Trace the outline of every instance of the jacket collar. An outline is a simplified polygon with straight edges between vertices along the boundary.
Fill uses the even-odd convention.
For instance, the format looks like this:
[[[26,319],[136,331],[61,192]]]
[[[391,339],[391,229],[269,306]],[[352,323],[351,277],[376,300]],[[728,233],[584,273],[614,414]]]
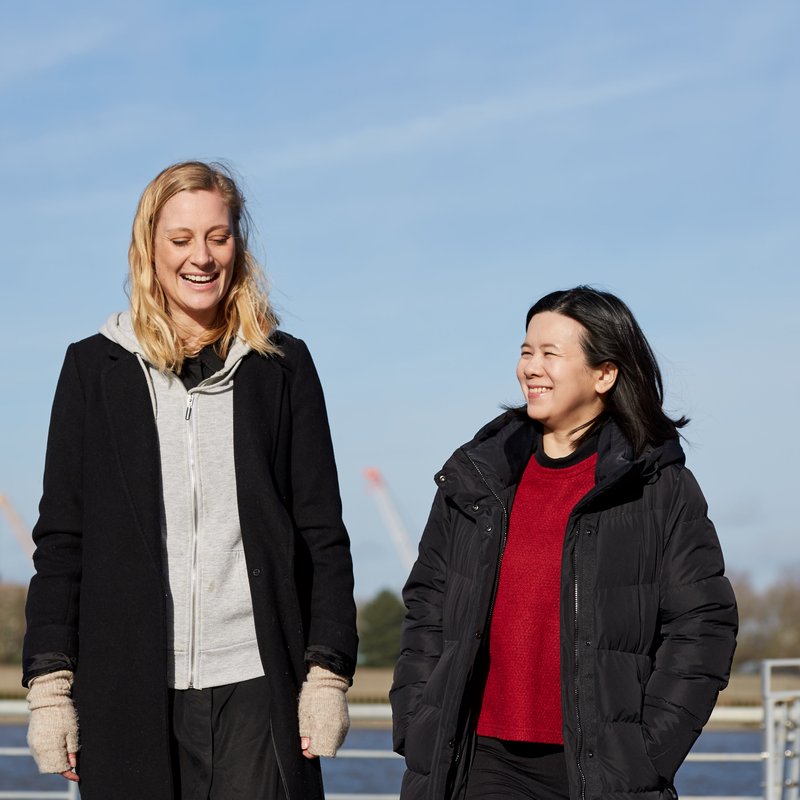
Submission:
[[[534,423],[514,409],[503,413],[481,429],[472,440],[457,450],[435,477],[438,486],[459,504],[478,502],[489,497],[502,498],[509,488],[517,485],[531,456],[540,442]],[[636,458],[630,444],[616,423],[609,419],[599,433],[595,489],[589,494],[594,497],[623,482],[634,480],[645,483],[650,481],[668,464],[685,462],[683,451],[678,440],[670,440],[656,447],[649,447]]]

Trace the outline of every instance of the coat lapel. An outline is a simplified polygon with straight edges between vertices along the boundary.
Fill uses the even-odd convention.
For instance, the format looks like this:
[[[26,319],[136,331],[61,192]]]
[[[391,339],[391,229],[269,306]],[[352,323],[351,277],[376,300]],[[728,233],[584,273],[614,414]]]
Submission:
[[[157,432],[151,401],[143,371],[135,357],[126,352],[121,355],[113,349],[109,366],[102,375],[102,387],[116,459],[137,525],[156,566],[161,570],[161,523],[160,502],[161,492],[160,463]]]

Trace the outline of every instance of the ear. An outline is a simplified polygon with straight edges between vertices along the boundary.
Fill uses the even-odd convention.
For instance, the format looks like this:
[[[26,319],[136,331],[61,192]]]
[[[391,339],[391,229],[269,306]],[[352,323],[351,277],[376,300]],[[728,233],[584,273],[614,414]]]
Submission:
[[[613,387],[616,381],[618,373],[618,366],[612,362],[608,361],[600,365],[595,371],[596,378],[595,389],[598,394],[603,395],[610,391]]]

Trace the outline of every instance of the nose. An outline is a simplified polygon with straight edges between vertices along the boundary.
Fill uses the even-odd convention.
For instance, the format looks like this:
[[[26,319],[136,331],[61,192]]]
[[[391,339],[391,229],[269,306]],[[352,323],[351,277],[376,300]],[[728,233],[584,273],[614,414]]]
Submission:
[[[524,375],[527,377],[533,377],[542,374],[542,360],[541,355],[535,353],[526,359],[523,370]]]
[[[201,268],[209,266],[213,261],[207,242],[203,239],[198,239],[193,249],[191,260],[193,264]]]

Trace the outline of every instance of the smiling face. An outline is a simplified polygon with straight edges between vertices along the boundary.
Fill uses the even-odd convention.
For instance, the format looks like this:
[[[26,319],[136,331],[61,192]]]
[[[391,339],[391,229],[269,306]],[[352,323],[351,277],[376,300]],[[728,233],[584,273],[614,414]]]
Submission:
[[[166,297],[170,315],[184,336],[190,338],[201,334],[215,325],[219,305],[226,295],[233,275],[236,249],[230,210],[218,191],[179,191],[166,202],[161,210],[155,230],[154,255],[156,277]]]
[[[528,416],[542,424],[546,439],[554,436],[564,441],[569,441],[571,431],[598,416],[603,410],[603,396],[613,385],[618,370],[611,362],[594,369],[587,364],[581,342],[586,330],[581,324],[567,316],[548,311],[534,315],[530,321],[517,369],[517,376],[526,401]],[[545,450],[552,455],[546,443]]]

